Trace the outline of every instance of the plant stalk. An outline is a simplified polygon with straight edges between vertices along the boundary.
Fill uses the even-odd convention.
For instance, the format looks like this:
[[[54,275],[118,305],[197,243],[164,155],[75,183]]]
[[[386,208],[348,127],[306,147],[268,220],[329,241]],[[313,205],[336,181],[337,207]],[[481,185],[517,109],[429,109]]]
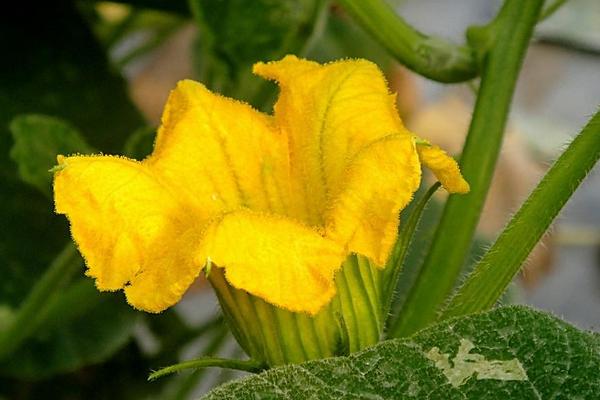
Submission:
[[[480,89],[468,134],[461,158],[461,171],[472,188],[468,195],[450,195],[421,272],[409,294],[401,313],[390,328],[390,336],[395,337],[407,336],[435,321],[439,310],[449,296],[457,281],[472,243],[475,230],[490,183],[500,149],[514,89],[527,47],[544,0],[506,0],[495,23],[495,42],[483,56],[483,69]]]
[[[554,0],[554,2],[547,6],[542,12],[539,18],[539,22],[541,22],[549,18],[550,17],[564,5],[569,0]]]
[[[59,293],[61,288],[70,280],[75,272],[81,268],[80,258],[74,245],[68,244],[59,254],[52,263],[38,282],[37,282],[19,308],[14,318],[6,329],[0,330],[0,360],[6,358],[13,352],[28,338],[35,333],[36,329],[43,320],[52,302],[53,295]]]
[[[486,310],[492,307],[504,292],[534,247],[562,208],[600,157],[600,110],[595,115],[554,164],[517,213],[511,220],[496,241],[466,280],[443,313],[442,318],[454,317]]]
[[[469,46],[459,46],[451,43],[441,38],[427,36],[413,28],[388,5],[382,0],[339,0],[346,11],[367,31],[399,61],[414,72],[433,80],[445,83],[461,82],[470,80],[478,76],[479,70],[476,60]]]
[[[148,380],[152,381],[164,376],[187,369],[194,369],[210,367],[216,367],[256,373],[266,369],[266,365],[262,362],[251,359],[247,360],[240,360],[220,358],[205,357],[180,363],[163,368],[149,375]]]

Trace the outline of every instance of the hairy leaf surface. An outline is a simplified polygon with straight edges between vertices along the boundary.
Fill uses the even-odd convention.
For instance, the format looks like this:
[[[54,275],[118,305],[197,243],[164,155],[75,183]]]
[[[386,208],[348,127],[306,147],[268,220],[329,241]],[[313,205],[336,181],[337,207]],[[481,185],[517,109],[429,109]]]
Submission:
[[[203,400],[222,399],[379,399],[413,398],[418,399],[508,399],[593,398],[600,390],[600,350],[598,335],[584,332],[550,315],[521,306],[501,308],[485,313],[448,321],[424,330],[409,339],[388,341],[348,357],[340,357],[281,367],[222,386],[205,396]]]

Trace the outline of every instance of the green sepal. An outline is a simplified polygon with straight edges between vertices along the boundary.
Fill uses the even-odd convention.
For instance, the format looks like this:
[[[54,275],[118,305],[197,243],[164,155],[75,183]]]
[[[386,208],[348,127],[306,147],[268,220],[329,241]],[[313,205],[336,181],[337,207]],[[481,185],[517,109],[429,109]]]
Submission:
[[[309,360],[349,354],[377,343],[381,338],[383,326],[383,309],[381,301],[384,281],[382,271],[362,256],[350,255],[335,276],[336,293],[332,301],[314,316],[303,313],[292,312],[272,305],[257,297],[229,285],[224,276],[222,269],[215,266],[211,270],[209,280],[214,288],[226,319],[236,340],[252,359],[265,362],[269,366],[297,363]]]
[[[408,251],[424,211],[429,201],[433,195],[441,186],[441,182],[435,182],[427,191],[415,205],[406,221],[405,227],[402,223],[401,228],[384,271],[385,282],[386,282],[383,293],[384,315],[388,316],[387,326],[393,316],[390,312],[402,270]]]

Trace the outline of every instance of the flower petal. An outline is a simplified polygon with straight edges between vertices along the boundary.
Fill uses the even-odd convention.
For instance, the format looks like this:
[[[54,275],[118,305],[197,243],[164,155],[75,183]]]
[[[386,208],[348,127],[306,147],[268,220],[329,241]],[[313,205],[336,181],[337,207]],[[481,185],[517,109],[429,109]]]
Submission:
[[[326,235],[338,243],[343,243],[347,250],[367,256],[380,266],[385,265],[391,249],[396,238],[400,212],[409,202],[420,183],[421,170],[413,139],[406,135],[391,135],[374,142],[359,152],[350,163],[344,175],[344,185],[332,201],[332,207],[326,212]]]
[[[296,312],[306,312],[313,315],[331,300],[335,292],[334,273],[340,267],[345,255],[340,246],[321,236],[318,232],[286,218],[244,210],[239,210],[225,215],[211,224],[205,233],[200,248],[195,259],[198,264],[203,264],[209,260],[217,266],[224,268],[227,281],[233,286],[257,296],[274,305]]]
[[[417,145],[417,149],[421,162],[433,172],[436,177],[447,191],[451,193],[468,193],[470,189],[469,185],[461,174],[459,167],[456,161],[445,153],[442,149],[435,145],[430,145],[426,143]]]
[[[201,84],[190,80],[184,80],[171,92],[164,111],[153,154],[144,162],[172,185],[176,185],[178,191],[188,193],[199,210],[203,210],[205,216],[210,217],[225,210],[231,210],[242,206],[260,210],[279,210],[287,203],[288,185],[287,147],[286,140],[274,127],[272,118],[257,111],[246,104],[212,93]]]
[[[54,188],[56,212],[67,215],[70,221],[72,235],[85,259],[88,269],[87,274],[95,278],[99,290],[117,290],[125,287],[128,300],[134,307],[153,312],[159,312],[177,302],[201,270],[192,264],[191,254],[198,236],[191,228],[196,212],[166,188],[148,168],[137,162],[123,158],[104,156],[77,156],[64,158],[59,155],[59,170],[55,173]]]
[[[374,64],[365,60],[345,60],[322,65],[287,55],[282,61],[255,64],[254,73],[266,78],[275,80],[281,88],[281,93],[275,107],[275,119],[288,138],[292,186],[296,201],[292,208],[292,215],[314,225],[320,225],[331,193],[337,191],[348,163],[361,149],[379,138],[395,133],[409,135],[399,119],[395,106],[395,96],[390,95],[383,75]]]

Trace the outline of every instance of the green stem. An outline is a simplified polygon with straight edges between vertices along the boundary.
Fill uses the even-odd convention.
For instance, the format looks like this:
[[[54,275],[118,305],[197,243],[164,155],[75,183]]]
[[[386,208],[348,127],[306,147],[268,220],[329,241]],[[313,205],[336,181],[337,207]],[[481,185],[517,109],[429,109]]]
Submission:
[[[478,65],[469,47],[455,45],[440,38],[426,36],[412,27],[382,0],[338,0],[341,5],[376,39],[399,61],[414,72],[433,80],[446,83],[461,82],[472,79],[478,75]]]
[[[474,233],[491,180],[500,148],[517,77],[530,39],[544,0],[506,0],[497,20],[495,41],[483,58],[483,68],[480,89],[469,131],[461,159],[461,170],[472,188],[468,195],[451,195],[448,200],[428,254],[420,274],[410,293],[399,317],[389,333],[394,337],[407,336],[434,321],[439,310],[450,294],[458,279],[471,245]]]
[[[40,324],[42,323],[55,294],[59,293],[61,288],[70,280],[75,272],[81,268],[80,258],[77,251],[73,245],[69,244],[62,250],[52,263],[38,282],[37,282],[21,305],[14,318],[5,330],[0,331],[0,360],[6,358],[14,351],[28,338],[35,333]]]
[[[262,362],[251,359],[249,360],[240,360],[220,358],[205,357],[200,359],[191,360],[166,367],[154,372],[149,375],[148,380],[152,381],[164,376],[187,369],[194,369],[210,367],[216,367],[230,369],[256,373],[265,369],[266,365]]]
[[[217,387],[222,385],[236,378],[235,370],[223,370],[216,379],[212,387]],[[242,349],[238,347],[232,353],[232,357],[241,357],[245,354]],[[185,397],[180,399],[183,400],[187,399],[189,397]]]
[[[199,384],[205,376],[208,370],[206,369],[197,369],[191,374],[182,378],[176,385],[174,393],[171,395],[165,395],[161,398],[176,400],[184,400],[190,398],[191,393]],[[217,328],[209,342],[201,349],[201,354],[213,354],[218,351],[229,336],[225,325],[222,325]]]
[[[600,110],[595,115],[555,163],[510,222],[461,287],[442,315],[443,319],[486,310],[492,307],[503,293],[533,248],[570,197],[600,157]]]
[[[569,0],[555,0],[555,1],[545,8],[542,12],[539,18],[539,22],[543,21],[551,16],[567,2]]]
[[[400,275],[408,249],[425,208],[431,198],[441,185],[438,181],[427,190],[411,212],[404,226],[400,223],[400,231],[389,260],[384,272],[384,279],[385,285],[383,298],[384,310],[382,315],[389,316],[389,314]]]

